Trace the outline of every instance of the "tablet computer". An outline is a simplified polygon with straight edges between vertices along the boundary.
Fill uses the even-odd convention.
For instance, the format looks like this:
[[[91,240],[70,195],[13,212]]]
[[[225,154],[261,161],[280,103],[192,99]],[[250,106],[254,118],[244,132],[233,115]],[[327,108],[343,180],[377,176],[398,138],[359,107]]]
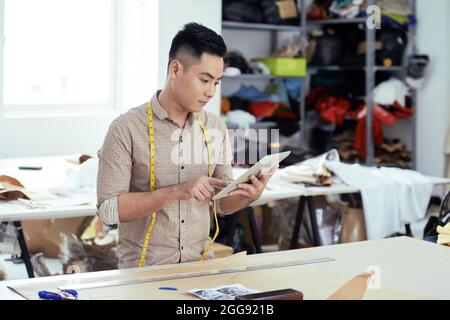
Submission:
[[[259,176],[261,170],[265,169],[270,170],[286,158],[288,157],[291,151],[279,153],[264,156],[262,159],[261,159],[245,172],[235,180],[228,185],[218,193],[214,197],[216,200],[227,196],[231,192],[237,189],[237,185],[241,183],[245,183],[249,181],[251,175]]]

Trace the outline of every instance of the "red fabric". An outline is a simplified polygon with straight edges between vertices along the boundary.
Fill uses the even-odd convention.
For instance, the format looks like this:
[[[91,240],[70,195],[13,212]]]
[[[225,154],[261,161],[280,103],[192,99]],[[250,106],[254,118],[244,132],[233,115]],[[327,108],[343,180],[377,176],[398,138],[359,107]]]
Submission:
[[[353,148],[365,159],[367,150],[366,149],[366,116],[358,122],[355,132],[355,139],[353,144]],[[372,134],[375,144],[380,145],[384,142],[382,126],[380,120],[375,117],[373,119]]]
[[[307,13],[307,19],[310,20],[320,20],[327,19],[328,17],[327,10],[328,9],[323,6],[315,3],[313,3],[309,9]]]
[[[353,119],[357,119],[359,118],[359,114],[365,109],[365,105],[364,104],[360,104],[357,108],[357,109],[351,111],[349,110],[346,115],[347,115],[348,118]]]
[[[263,101],[254,101],[249,103],[249,109],[250,113],[251,113],[257,117],[271,117],[277,108],[283,104],[279,102]]]
[[[384,109],[377,104],[375,104],[374,107],[373,111],[374,117],[378,119],[381,122],[385,124],[390,126],[394,125],[397,119],[396,118],[396,117],[389,112]]]
[[[339,124],[337,125],[342,126],[344,123],[345,115],[350,107],[350,103],[347,99],[335,96],[324,96],[319,99],[316,105],[316,110],[320,115],[321,119],[327,122]]]
[[[327,90],[328,92],[328,87],[326,86],[320,85],[322,86],[317,86],[312,89],[306,98],[305,102],[306,106],[311,107],[313,107],[314,104],[321,95],[326,94]]]
[[[373,140],[376,145],[380,145],[383,144],[384,140],[383,132],[382,128],[382,124],[392,125],[397,121],[396,117],[376,104],[373,110],[373,120],[372,130]],[[356,151],[365,159],[367,150],[366,149],[366,116],[365,118],[360,119],[357,125],[355,132],[355,138],[353,146]]]
[[[287,108],[280,107],[274,112],[273,117],[274,117],[285,120],[298,120],[298,116],[294,112]]]
[[[400,118],[408,118],[412,116],[413,114],[413,112],[411,108],[402,107],[401,105],[396,102],[392,105],[390,106],[394,109],[391,112],[395,117]]]

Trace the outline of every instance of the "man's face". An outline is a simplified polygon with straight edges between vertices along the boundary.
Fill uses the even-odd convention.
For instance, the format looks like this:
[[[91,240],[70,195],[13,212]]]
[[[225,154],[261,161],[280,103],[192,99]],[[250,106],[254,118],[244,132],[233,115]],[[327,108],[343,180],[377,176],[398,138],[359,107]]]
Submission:
[[[199,61],[193,60],[192,61],[189,66],[183,65],[181,72],[178,72],[174,78],[172,78],[173,91],[179,104],[188,112],[200,112],[214,96],[218,85],[222,77],[224,63],[222,58],[218,56],[206,53],[203,53]]]

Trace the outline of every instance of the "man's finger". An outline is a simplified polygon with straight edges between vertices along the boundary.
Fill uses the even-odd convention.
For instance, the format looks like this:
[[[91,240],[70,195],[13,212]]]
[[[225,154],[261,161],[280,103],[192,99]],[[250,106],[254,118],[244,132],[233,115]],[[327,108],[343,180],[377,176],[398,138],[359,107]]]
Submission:
[[[211,193],[213,193],[215,190],[215,188],[210,184],[209,183],[205,183],[203,186]]]
[[[210,177],[208,180],[210,184],[215,185],[213,186],[223,187],[227,186],[227,182],[226,182],[223,180],[215,178]]]
[[[257,188],[258,188],[262,185],[261,184],[260,180],[253,175],[250,178],[250,179],[253,185]],[[259,178],[261,179],[263,178]]]
[[[212,192],[209,192],[207,188],[203,186],[199,188],[200,191],[205,198],[206,199],[207,199],[211,198],[212,194]]]
[[[257,193],[257,189],[251,184],[238,184],[238,188],[241,189],[242,189],[254,194]]]
[[[261,176],[259,180],[260,183],[265,185],[270,180],[271,176],[269,175],[263,175],[265,176]]]
[[[238,190],[233,191],[229,193],[229,197],[230,196],[240,195],[247,198],[252,198],[253,196],[247,191],[242,189],[238,189]]]
[[[194,197],[195,195],[196,200],[201,202],[205,200],[205,198],[199,190],[195,190],[194,193]]]

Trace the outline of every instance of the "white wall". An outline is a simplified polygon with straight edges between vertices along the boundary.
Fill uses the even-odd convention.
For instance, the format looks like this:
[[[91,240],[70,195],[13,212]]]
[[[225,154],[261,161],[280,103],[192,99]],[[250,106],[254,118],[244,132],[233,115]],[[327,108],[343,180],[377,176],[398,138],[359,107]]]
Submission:
[[[119,55],[119,78],[117,84],[117,105],[108,112],[95,115],[90,112],[81,115],[49,116],[5,118],[0,109],[0,158],[35,156],[46,156],[79,153],[96,153],[100,147],[109,124],[117,115],[148,100],[156,90],[164,85],[168,53],[171,40],[184,23],[194,21],[199,22],[213,29],[217,32],[221,32],[221,0],[157,0],[129,0],[118,2],[122,5],[118,23],[121,27]],[[207,107],[209,111],[219,114],[220,90]]]
[[[150,0],[129,0],[118,2],[119,5],[116,24],[119,34],[117,41],[118,74],[115,91],[116,99],[116,104],[109,109],[100,112],[93,110],[74,110],[70,113],[52,112],[41,113],[33,116],[23,115],[13,117],[0,113],[0,158],[57,155],[79,153],[96,153],[100,147],[109,124],[120,113],[146,100],[156,88],[156,76],[151,77],[151,66],[156,69],[156,51],[153,55],[149,54],[148,43],[155,42],[157,27],[157,3]]]
[[[425,174],[439,176],[444,176],[444,149],[445,141],[450,122],[450,37],[447,32],[450,28],[450,0],[417,0],[418,30],[417,42],[419,51],[430,55],[431,61],[429,71],[429,77],[424,87],[419,91],[418,98],[417,123],[417,170]]]

